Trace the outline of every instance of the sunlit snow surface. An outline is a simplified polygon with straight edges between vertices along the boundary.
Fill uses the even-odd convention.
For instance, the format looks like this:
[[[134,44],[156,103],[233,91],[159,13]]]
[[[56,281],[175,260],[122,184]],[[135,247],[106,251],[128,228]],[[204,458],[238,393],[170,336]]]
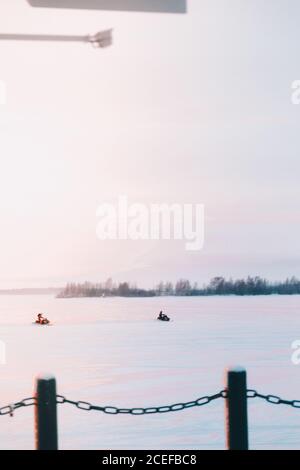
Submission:
[[[261,393],[279,395],[289,399],[300,399],[300,367],[291,363],[291,343],[300,337],[300,296],[288,297],[254,297],[119,299],[56,299],[50,296],[0,296],[0,339],[6,343],[7,365],[0,365],[0,402],[1,406],[32,395],[34,376],[41,372],[53,373],[57,379],[58,393],[71,399],[121,407],[139,407],[163,405],[192,400],[203,395],[214,394],[223,388],[225,368],[229,365],[244,365],[248,372],[248,387],[258,389]],[[221,449],[225,447],[224,430],[224,400],[220,399],[205,406],[175,413],[143,416],[109,416],[93,411],[81,411],[70,405],[59,405],[59,440],[61,449]],[[250,442],[252,449],[300,449],[300,410],[281,405],[272,405],[253,398],[249,403]],[[30,449],[34,447],[33,407],[16,410],[14,418],[7,416],[0,417],[0,449]],[[43,311],[55,323],[51,328],[32,325],[34,314]],[[160,309],[172,317],[172,322],[164,323],[154,320]]]

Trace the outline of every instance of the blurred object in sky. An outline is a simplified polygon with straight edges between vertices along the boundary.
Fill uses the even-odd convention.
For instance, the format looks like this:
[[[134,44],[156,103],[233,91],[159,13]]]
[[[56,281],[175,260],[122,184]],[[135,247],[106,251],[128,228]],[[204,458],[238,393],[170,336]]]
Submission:
[[[93,46],[97,48],[101,48],[108,47],[112,45],[112,29],[111,29],[99,32],[94,35],[90,35],[89,37],[89,41]]]
[[[83,9],[107,10],[128,11],[162,12],[169,13],[187,13],[187,0],[27,0],[31,6],[37,7],[60,8]]]

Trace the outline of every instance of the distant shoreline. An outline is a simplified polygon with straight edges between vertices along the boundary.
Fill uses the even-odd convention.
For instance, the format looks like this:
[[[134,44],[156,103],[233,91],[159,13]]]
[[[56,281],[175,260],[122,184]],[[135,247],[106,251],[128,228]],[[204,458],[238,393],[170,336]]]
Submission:
[[[144,296],[139,295],[133,296],[135,295],[118,295],[96,296],[67,296],[57,295],[56,298],[65,300],[70,299],[103,299],[114,298],[139,299],[137,298],[143,299],[152,298],[150,299],[157,298],[167,298],[165,297],[174,298],[200,298],[223,297],[234,297],[238,298],[245,297],[257,297],[290,296],[290,297],[300,295],[300,293],[275,293],[265,294],[209,294],[187,295],[175,295],[177,294],[170,295],[166,294],[158,295],[151,295],[153,296],[148,295]]]
[[[154,287],[150,289],[141,288],[136,285],[125,282],[116,283],[110,278],[103,283],[93,283],[87,281],[83,283],[69,283],[63,288],[56,287],[36,288],[0,289],[0,295],[53,295],[57,298],[65,299],[70,298],[112,298],[116,297],[131,298],[178,297],[213,297],[211,296],[226,297],[232,296],[239,297],[249,297],[279,295],[300,295],[300,281],[294,276],[283,281],[272,282],[258,276],[234,280],[219,276],[212,279],[209,284],[200,286],[196,282],[192,283],[187,279],[180,279],[174,284],[169,281],[165,282],[161,281]]]

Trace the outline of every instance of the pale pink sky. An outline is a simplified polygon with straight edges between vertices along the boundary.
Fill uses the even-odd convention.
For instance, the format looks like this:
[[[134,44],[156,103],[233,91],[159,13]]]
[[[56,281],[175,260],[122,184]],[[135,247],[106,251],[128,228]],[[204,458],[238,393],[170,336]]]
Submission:
[[[114,46],[99,51],[82,44],[0,43],[0,77],[7,85],[7,105],[0,105],[0,195],[1,241],[0,287],[61,285],[70,280],[102,280],[109,276],[149,285],[160,279],[175,279],[182,276],[202,282],[215,275],[239,276],[257,274],[273,278],[300,275],[299,222],[299,138],[300,106],[292,106],[290,99],[292,81],[300,78],[298,58],[300,3],[296,0],[189,0],[188,15],[166,15],[131,13],[33,9],[23,0],[0,0],[0,32],[79,34],[93,33],[103,28],[114,28]],[[99,203],[116,198],[125,193],[132,202],[204,203],[206,208],[206,237],[204,249],[201,253],[186,253],[183,242],[100,242],[96,237],[96,210]]]

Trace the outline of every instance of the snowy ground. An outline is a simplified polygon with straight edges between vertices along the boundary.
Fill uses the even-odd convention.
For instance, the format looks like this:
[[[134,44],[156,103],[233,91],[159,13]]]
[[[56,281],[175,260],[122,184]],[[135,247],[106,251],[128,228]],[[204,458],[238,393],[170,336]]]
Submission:
[[[163,405],[192,400],[200,396],[217,392],[223,388],[224,370],[230,364],[242,364],[248,369],[248,387],[290,399],[300,399],[300,368],[291,363],[291,343],[300,337],[300,297],[213,298],[93,299],[58,299],[48,296],[0,296],[0,339],[6,343],[7,364],[1,366],[0,406],[32,395],[34,377],[40,372],[52,372],[57,378],[58,392],[72,399],[122,407]],[[224,400],[219,400],[206,406],[181,412],[147,416],[108,416],[101,413],[80,411],[69,405],[59,405],[60,448],[65,449],[176,449],[224,449]],[[263,449],[300,448],[300,410],[284,406],[270,405],[261,401],[252,400],[249,404],[250,438],[251,447]],[[4,416],[0,418],[0,449],[30,449],[34,446],[33,423],[33,408],[16,410],[14,418]],[[37,327],[31,324],[34,314],[40,311],[45,312],[54,323],[53,327]],[[161,308],[172,317],[173,323],[161,323],[154,319]]]

